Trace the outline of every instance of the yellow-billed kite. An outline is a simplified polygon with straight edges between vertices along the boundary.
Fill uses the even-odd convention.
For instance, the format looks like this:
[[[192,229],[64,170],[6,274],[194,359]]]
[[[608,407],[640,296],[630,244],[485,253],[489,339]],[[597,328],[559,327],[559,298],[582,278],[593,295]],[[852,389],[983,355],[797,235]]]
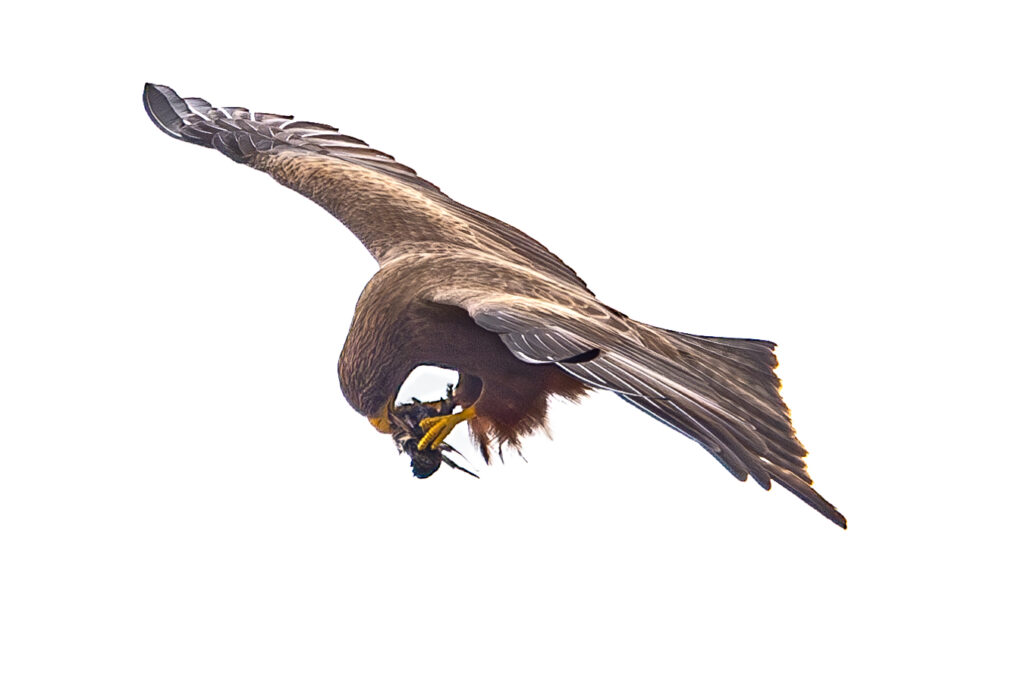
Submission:
[[[423,364],[458,370],[460,378],[444,415],[443,400],[424,413],[413,449],[435,452],[456,425],[466,420],[486,459],[488,442],[517,446],[521,437],[544,425],[549,396],[578,399],[590,388],[610,390],[653,417],[700,443],[737,479],[751,477],[766,490],[774,479],[833,522],[845,528],[845,518],[813,488],[804,463],[805,449],[797,439],[780,393],[773,342],[691,335],[643,324],[601,303],[571,268],[533,239],[509,225],[456,202],[405,165],[330,126],[234,107],[216,108],[199,98],[181,98],[169,87],[147,84],[144,91],[145,108],[160,130],[177,139],[216,149],[233,160],[264,172],[325,208],[357,236],[381,266],[362,292],[337,368],[344,397],[381,432],[398,433],[396,395],[411,370]]]

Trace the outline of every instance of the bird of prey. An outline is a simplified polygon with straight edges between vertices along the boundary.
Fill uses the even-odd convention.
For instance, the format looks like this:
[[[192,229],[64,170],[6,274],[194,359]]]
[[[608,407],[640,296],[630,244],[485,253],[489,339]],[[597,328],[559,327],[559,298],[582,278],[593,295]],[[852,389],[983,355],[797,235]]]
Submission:
[[[505,223],[459,203],[394,158],[333,127],[238,107],[215,107],[200,98],[181,98],[169,87],[146,84],[143,103],[154,124],[173,138],[218,150],[231,159],[264,172],[323,207],[351,230],[378,262],[380,268],[362,291],[338,365],[341,389],[351,406],[385,434],[396,431],[396,394],[411,371],[422,364],[448,368],[460,373],[448,414],[425,413],[414,449],[438,449],[455,426],[464,421],[487,459],[487,443],[518,445],[521,437],[544,426],[549,398],[558,395],[575,401],[592,389],[609,390],[649,415],[703,445],[736,479],[751,477],[766,490],[776,481],[831,521],[845,528],[846,519],[814,489],[779,386],[773,342],[685,334],[638,322],[599,301],[573,269],[532,238]]]

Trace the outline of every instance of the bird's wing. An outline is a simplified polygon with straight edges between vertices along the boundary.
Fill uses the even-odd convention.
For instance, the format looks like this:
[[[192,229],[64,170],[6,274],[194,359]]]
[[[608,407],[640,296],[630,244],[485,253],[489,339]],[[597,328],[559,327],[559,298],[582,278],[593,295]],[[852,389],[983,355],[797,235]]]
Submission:
[[[339,133],[336,128],[323,124],[292,120],[291,116],[252,112],[240,107],[214,107],[201,98],[181,98],[170,87],[148,84],[144,88],[144,105],[154,123],[167,134],[180,140],[216,149],[235,161],[268,173],[281,183],[320,204],[353,231],[379,262],[426,250],[438,244],[499,254],[503,259],[524,264],[581,287],[586,287],[575,272],[538,242],[509,225],[456,202],[389,155],[371,148],[359,139]]]
[[[845,528],[845,518],[813,488],[804,463],[805,449],[796,438],[787,408],[779,393],[780,383],[774,372],[777,363],[771,341],[704,337],[663,330],[629,320],[581,292],[574,303],[564,288],[551,298],[514,297],[505,292],[467,294],[456,285],[445,291],[443,283],[432,295],[437,301],[462,305],[478,325],[497,334],[516,357],[528,363],[553,363],[569,374],[594,387],[609,390],[675,430],[699,442],[733,475],[743,481],[749,475],[766,490],[774,479],[827,518]]]

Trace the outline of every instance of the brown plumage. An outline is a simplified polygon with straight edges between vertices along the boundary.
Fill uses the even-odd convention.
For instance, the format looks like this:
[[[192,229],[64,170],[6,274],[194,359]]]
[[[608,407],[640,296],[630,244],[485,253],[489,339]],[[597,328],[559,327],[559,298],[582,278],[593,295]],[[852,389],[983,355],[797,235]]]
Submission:
[[[486,458],[488,442],[519,444],[520,437],[544,426],[549,396],[556,395],[575,400],[592,388],[609,390],[669,426],[699,442],[740,481],[750,476],[767,490],[775,480],[836,524],[845,527],[845,518],[814,490],[775,375],[773,342],[688,335],[637,322],[601,303],[572,269],[536,241],[511,226],[455,202],[408,167],[329,126],[236,108],[215,108],[200,98],[180,98],[171,88],[149,84],[144,91],[144,105],[155,124],[172,137],[216,149],[236,161],[265,172],[328,210],[356,235],[381,266],[361,294],[338,367],[342,391],[351,405],[383,431],[394,431],[394,398],[408,374],[420,364],[451,368],[461,373],[453,401],[473,416],[468,423]]]

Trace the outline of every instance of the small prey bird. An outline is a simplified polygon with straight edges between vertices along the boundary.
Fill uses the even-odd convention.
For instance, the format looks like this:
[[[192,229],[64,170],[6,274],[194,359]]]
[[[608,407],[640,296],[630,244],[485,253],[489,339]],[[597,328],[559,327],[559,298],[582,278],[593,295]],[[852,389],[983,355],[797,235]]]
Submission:
[[[411,371],[422,364],[457,370],[460,376],[449,404],[438,403],[420,420],[414,448],[433,453],[421,476],[428,476],[440,461],[445,439],[457,424],[466,422],[486,461],[490,442],[518,447],[522,436],[544,427],[550,396],[579,400],[590,389],[606,390],[702,445],[737,479],[751,477],[766,490],[774,480],[837,525],[846,528],[844,515],[814,490],[805,466],[806,451],[795,435],[787,407],[780,396],[773,342],[680,333],[638,322],[599,301],[577,274],[544,246],[513,227],[455,201],[394,158],[328,125],[235,107],[214,107],[202,98],[181,98],[170,87],[148,84],[144,87],[144,107],[159,129],[178,140],[213,148],[235,161],[253,167],[317,203],[347,226],[376,259],[380,266],[360,296],[338,366],[341,389],[348,402],[379,431],[402,437],[408,451],[408,407],[396,406],[396,394]],[[432,404],[418,404],[417,411],[428,410]]]

